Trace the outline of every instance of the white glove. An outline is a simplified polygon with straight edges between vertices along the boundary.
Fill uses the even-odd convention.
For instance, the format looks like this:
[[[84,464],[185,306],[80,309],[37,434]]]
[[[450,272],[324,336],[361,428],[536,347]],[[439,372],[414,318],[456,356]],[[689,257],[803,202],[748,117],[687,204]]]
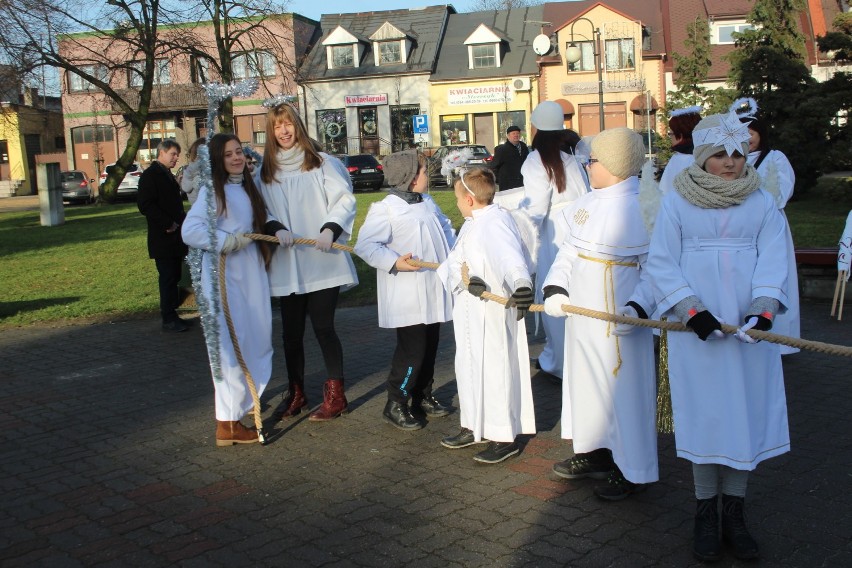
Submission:
[[[281,229],[276,232],[275,235],[279,242],[279,246],[287,248],[293,245],[294,238],[292,234],[289,230],[285,229]]]
[[[570,301],[567,295],[563,294],[556,294],[547,298],[544,303],[545,313],[550,316],[555,317],[566,317],[569,315],[564,311],[562,309],[562,305],[571,305]]]
[[[715,340],[724,339],[726,336],[725,332],[719,329],[715,329],[717,330],[713,330],[707,338],[707,340]],[[711,314],[720,324],[725,325],[726,323],[719,317],[714,314]]]
[[[320,235],[317,237],[316,242],[315,248],[323,252],[328,252],[331,248],[333,240],[333,231],[327,228],[321,231]]]
[[[753,338],[746,334],[745,332],[753,328],[758,322],[758,318],[753,316],[749,318],[745,324],[738,328],[734,336],[743,343],[752,344],[759,342],[759,340]]]
[[[252,240],[248,237],[242,235],[230,234],[226,238],[220,252],[222,254],[227,254],[241,249],[251,244]]]
[[[615,328],[612,333],[613,335],[620,336],[624,336],[630,334],[635,329],[635,325],[624,323],[616,323]],[[639,318],[638,313],[634,307],[628,305],[623,307],[618,311],[618,315],[635,318]]]

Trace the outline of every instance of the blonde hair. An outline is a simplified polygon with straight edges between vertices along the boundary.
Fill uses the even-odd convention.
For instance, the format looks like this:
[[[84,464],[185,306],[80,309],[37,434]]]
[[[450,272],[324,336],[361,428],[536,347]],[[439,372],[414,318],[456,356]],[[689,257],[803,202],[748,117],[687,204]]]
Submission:
[[[198,150],[200,146],[206,143],[206,137],[199,137],[193,142],[189,148],[188,153],[188,160],[190,163],[196,161],[198,157]]]
[[[490,169],[479,167],[476,167],[462,170],[460,175],[454,185],[455,190],[465,192],[472,196],[477,203],[485,205],[491,204],[496,191],[496,180],[493,171]]]
[[[322,159],[313,141],[309,136],[304,124],[298,114],[292,106],[286,103],[282,103],[270,109],[266,116],[266,138],[263,163],[261,170],[261,179],[266,183],[273,183],[279,166],[277,159],[277,155],[279,147],[275,135],[275,127],[284,122],[289,122],[294,125],[295,145],[302,149],[305,155],[301,171],[308,171],[319,167],[322,163]]]

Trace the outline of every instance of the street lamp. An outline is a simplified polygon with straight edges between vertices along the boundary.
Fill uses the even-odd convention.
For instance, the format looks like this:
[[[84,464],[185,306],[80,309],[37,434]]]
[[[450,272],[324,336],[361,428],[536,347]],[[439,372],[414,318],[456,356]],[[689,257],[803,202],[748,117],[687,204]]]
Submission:
[[[601,132],[605,129],[604,112],[604,105],[602,67],[601,54],[601,34],[600,29],[596,27],[592,21],[584,17],[579,17],[572,22],[570,30],[571,40],[566,50],[565,57],[569,64],[579,62],[582,56],[581,50],[574,41],[574,26],[577,22],[582,20],[588,22],[592,28],[595,39],[593,43],[595,65],[598,75],[599,116],[599,127]]]

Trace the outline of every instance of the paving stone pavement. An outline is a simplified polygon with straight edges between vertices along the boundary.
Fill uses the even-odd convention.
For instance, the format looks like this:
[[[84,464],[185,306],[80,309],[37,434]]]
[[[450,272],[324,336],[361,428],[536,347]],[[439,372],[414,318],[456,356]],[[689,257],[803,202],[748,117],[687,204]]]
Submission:
[[[675,458],[672,435],[659,436],[661,480],[644,493],[618,503],[600,502],[591,492],[593,481],[566,482],[552,476],[551,465],[571,454],[570,443],[559,439],[560,388],[541,376],[533,377],[539,434],[524,439],[522,455],[493,467],[473,462],[474,448],[451,451],[438,445],[441,438],[458,430],[457,414],[434,420],[418,432],[401,432],[381,421],[385,379],[395,339],[392,331],[377,328],[375,306],[339,310],[337,321],[344,348],[350,413],[330,423],[311,423],[303,416],[287,423],[273,422],[285,388],[283,357],[277,349],[272,383],[263,397],[265,421],[273,429],[270,444],[216,448],[212,390],[202,334],[198,326],[183,334],[162,334],[155,319],[60,327],[41,326],[4,330],[0,335],[1,485],[0,558],[1,566],[352,566],[357,567],[692,566],[691,537],[694,504],[689,463]],[[847,358],[805,352],[784,359],[793,452],[762,464],[751,478],[748,502],[749,522],[762,548],[762,566],[852,566],[852,443],[850,429],[852,375]],[[803,301],[803,336],[852,346],[852,321],[830,321],[828,304]],[[451,328],[445,325],[438,360],[436,395],[457,405]],[[308,333],[307,391],[312,406],[320,402],[323,369],[314,338]],[[530,337],[533,354],[541,349],[541,339]],[[736,565],[729,555],[719,566]]]

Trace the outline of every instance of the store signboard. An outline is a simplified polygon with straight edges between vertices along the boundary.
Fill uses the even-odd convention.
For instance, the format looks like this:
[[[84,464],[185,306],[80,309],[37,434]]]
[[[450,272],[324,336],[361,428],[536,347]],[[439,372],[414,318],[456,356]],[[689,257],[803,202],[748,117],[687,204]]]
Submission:
[[[449,88],[448,93],[448,105],[495,104],[511,103],[513,100],[513,92],[508,85],[491,85],[493,86]]]
[[[361,94],[359,95],[345,95],[344,98],[345,106],[350,107],[367,106],[384,105],[388,104],[388,94]]]

